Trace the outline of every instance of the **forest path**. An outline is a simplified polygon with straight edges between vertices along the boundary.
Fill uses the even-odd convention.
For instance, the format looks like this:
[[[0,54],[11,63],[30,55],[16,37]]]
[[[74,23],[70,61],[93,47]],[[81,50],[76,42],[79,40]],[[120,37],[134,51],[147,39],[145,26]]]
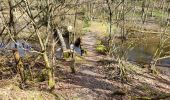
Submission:
[[[95,49],[96,47],[96,40],[97,42],[96,35],[98,33],[92,32],[87,32],[82,38],[82,48],[86,50],[88,54],[82,56],[86,60],[81,63],[79,63],[76,67],[76,74],[68,74],[68,72],[63,73],[64,77],[65,77],[64,80],[60,80],[64,82],[60,82],[57,84],[60,84],[58,89],[60,89],[61,90],[57,92],[68,97],[65,97],[65,99],[73,100],[114,100],[112,96],[112,94],[116,87],[115,86],[111,81],[107,80],[102,72],[103,71],[102,67],[98,66],[98,61],[105,56],[98,54]]]
[[[80,72],[87,74],[90,74],[96,76],[105,77],[102,75],[98,74],[99,68],[97,68],[98,66],[98,61],[105,57],[106,56],[97,53],[96,50],[96,41],[97,43],[96,34],[98,33],[93,32],[89,32],[85,34],[82,38],[82,48],[86,50],[87,52],[88,53],[84,56],[85,60],[85,61],[80,68]],[[84,66],[86,67],[83,67]]]

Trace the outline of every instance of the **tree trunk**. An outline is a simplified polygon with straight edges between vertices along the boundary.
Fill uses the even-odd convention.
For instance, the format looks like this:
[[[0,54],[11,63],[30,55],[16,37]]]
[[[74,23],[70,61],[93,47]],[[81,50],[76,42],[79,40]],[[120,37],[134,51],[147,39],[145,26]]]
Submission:
[[[46,66],[48,77],[48,85],[50,90],[54,89],[55,85],[55,81],[53,72],[54,72],[53,66],[52,68],[50,65],[50,61],[49,63],[48,57],[46,51],[45,53],[44,51],[43,56]]]
[[[58,36],[61,43],[61,44],[63,51],[66,51],[67,50],[65,42],[61,32],[58,28],[57,30]]]
[[[13,54],[15,59],[17,72],[19,72],[21,79],[22,82],[25,83],[26,79],[25,79],[24,66],[21,60],[19,53],[17,49],[17,45],[16,45],[13,51]],[[9,30],[10,34],[14,34],[12,35],[15,36],[17,35],[16,32],[15,24],[14,19],[13,9],[14,11],[13,7],[12,2],[11,0],[8,0],[9,8],[9,24],[8,22]],[[15,41],[17,40],[15,39],[14,39]]]
[[[46,49],[45,48],[41,38],[40,35],[39,31],[37,31],[37,35],[40,43],[41,48],[43,52],[42,56],[43,54],[43,59],[44,59],[47,71],[48,77],[48,85],[50,90],[54,89],[55,87],[55,82],[53,72],[53,67],[50,66],[49,58],[48,58]]]
[[[111,38],[112,30],[112,16],[111,3],[110,5],[109,0],[106,0],[107,6],[108,6],[109,14],[109,36],[108,41],[109,51],[108,49],[109,53],[108,51],[109,55],[110,57],[111,51],[111,40],[112,36]]]
[[[19,72],[21,79],[21,80],[24,84],[26,80],[24,71],[24,67],[20,57],[19,53],[17,49],[15,49],[14,48],[13,53],[15,60],[17,71],[18,72]]]
[[[48,59],[47,52],[47,48],[45,47],[45,43],[43,43],[42,38],[40,34],[40,31],[38,29],[36,23],[35,25],[35,21],[34,17],[31,16],[33,16],[31,11],[27,0],[24,0],[25,6],[26,4],[27,13],[32,21],[33,22],[33,26],[35,30],[35,32],[37,36],[41,47],[43,59],[44,59],[47,71],[48,77],[48,85],[50,90],[54,89],[55,87],[55,82],[53,72],[53,67],[50,66],[49,57]]]

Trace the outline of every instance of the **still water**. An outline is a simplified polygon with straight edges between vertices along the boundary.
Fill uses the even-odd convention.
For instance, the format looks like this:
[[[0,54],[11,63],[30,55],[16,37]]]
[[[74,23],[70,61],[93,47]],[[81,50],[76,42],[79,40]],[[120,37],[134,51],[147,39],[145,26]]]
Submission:
[[[123,48],[120,49],[124,50],[123,52],[127,51],[126,58],[128,61],[143,65],[146,64],[148,64],[152,61],[154,54],[159,46],[160,42],[160,40],[159,36],[144,36],[146,37],[138,38],[130,38],[127,40],[123,42]],[[157,63],[157,65],[160,69],[164,71],[169,75],[170,75],[170,58],[166,58],[166,59],[159,60]],[[170,55],[170,40],[167,40],[164,45],[162,51],[163,51],[160,56],[161,57],[167,56]],[[118,40],[119,41],[117,46],[115,47],[119,47],[121,42]],[[128,48],[131,43],[132,46],[129,48]]]
[[[9,50],[16,48],[18,49],[16,50],[18,50],[21,57],[23,57],[27,54],[26,53],[30,51],[32,47],[30,43],[29,45],[29,43],[22,40],[18,40],[18,41],[15,42],[17,43],[11,42],[6,45],[5,44],[1,42],[0,44],[0,48],[1,52],[3,49],[7,51],[6,52]],[[4,51],[4,53],[5,53],[5,52]]]

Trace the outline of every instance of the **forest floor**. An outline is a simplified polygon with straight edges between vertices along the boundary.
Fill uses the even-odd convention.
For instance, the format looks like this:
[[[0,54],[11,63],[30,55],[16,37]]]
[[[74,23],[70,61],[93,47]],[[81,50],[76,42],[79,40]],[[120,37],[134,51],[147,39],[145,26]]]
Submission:
[[[132,76],[129,82],[125,83],[123,83],[120,81],[107,78],[108,74],[111,70],[104,65],[101,65],[100,62],[102,60],[107,59],[107,56],[99,54],[96,51],[96,43],[97,39],[96,36],[99,32],[87,32],[82,38],[82,44],[83,48],[87,50],[87,55],[83,55],[84,59],[83,61],[76,64],[76,72],[75,74],[71,74],[67,67],[59,67],[57,68],[58,72],[56,72],[57,77],[57,86],[55,90],[55,93],[59,95],[61,99],[68,100],[131,100],[143,98],[155,98],[162,97],[162,95],[167,98],[167,92],[168,94],[168,98],[170,95],[170,76],[160,74],[157,76],[147,73],[147,70],[143,69],[138,66],[133,65],[127,62],[126,64],[130,66],[132,66],[135,71]],[[113,69],[115,65],[117,64],[113,63],[112,65]]]
[[[86,32],[82,37],[82,46],[88,53],[77,59],[75,68],[77,72],[74,74],[70,72],[70,62],[64,61],[57,62],[57,64],[55,67],[55,71],[56,87],[52,93],[57,95],[60,100],[151,100],[149,99],[157,100],[161,97],[162,98],[167,98],[163,100],[170,100],[170,76],[165,74],[161,73],[155,76],[147,71],[147,68],[142,68],[134,64],[128,62],[124,62],[126,68],[132,69],[127,73],[129,78],[126,82],[123,82],[118,79],[112,78],[114,75],[111,73],[114,72],[116,66],[118,65],[116,61],[111,60],[110,58],[105,55],[100,54],[96,52],[97,35],[99,35],[99,32]],[[46,91],[47,89],[47,81],[39,82],[32,82],[29,86],[29,82],[24,89],[19,89],[19,80],[18,75],[10,79],[9,76],[10,72],[5,79],[0,80],[0,99],[7,98],[12,99],[21,98],[24,100],[30,100],[30,98],[34,98],[36,100],[42,100],[46,98],[48,100],[54,100],[55,96]],[[107,64],[110,63],[110,66]],[[38,66],[39,70],[42,70],[39,68]]]

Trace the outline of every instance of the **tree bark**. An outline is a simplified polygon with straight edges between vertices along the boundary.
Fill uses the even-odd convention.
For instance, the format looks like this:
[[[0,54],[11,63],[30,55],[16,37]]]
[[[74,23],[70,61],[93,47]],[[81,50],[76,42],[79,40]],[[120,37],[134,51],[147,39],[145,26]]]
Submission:
[[[14,48],[13,53],[15,60],[17,71],[18,72],[19,72],[21,79],[22,82],[25,83],[26,79],[25,77],[24,68],[21,58],[17,49],[15,49]]]
[[[13,53],[15,60],[16,64],[17,72],[19,72],[21,79],[21,80],[24,84],[26,80],[25,79],[24,66],[20,57],[19,53],[17,49],[17,43],[16,46],[13,51]],[[9,8],[9,24],[8,22],[9,30],[10,34],[13,34],[15,38],[16,35],[16,32],[14,20],[13,8],[12,5],[13,7],[12,2],[11,0],[8,0]],[[15,39],[14,39],[15,41],[17,40]]]
[[[43,56],[46,66],[48,77],[48,85],[50,90],[54,89],[55,88],[55,84],[54,73],[53,75],[54,71],[53,69],[50,65],[50,61],[49,63],[48,57],[46,51],[45,53],[44,51]]]
[[[57,31],[57,32],[59,39],[60,40],[63,51],[66,51],[67,50],[65,42],[61,32],[58,28]]]

